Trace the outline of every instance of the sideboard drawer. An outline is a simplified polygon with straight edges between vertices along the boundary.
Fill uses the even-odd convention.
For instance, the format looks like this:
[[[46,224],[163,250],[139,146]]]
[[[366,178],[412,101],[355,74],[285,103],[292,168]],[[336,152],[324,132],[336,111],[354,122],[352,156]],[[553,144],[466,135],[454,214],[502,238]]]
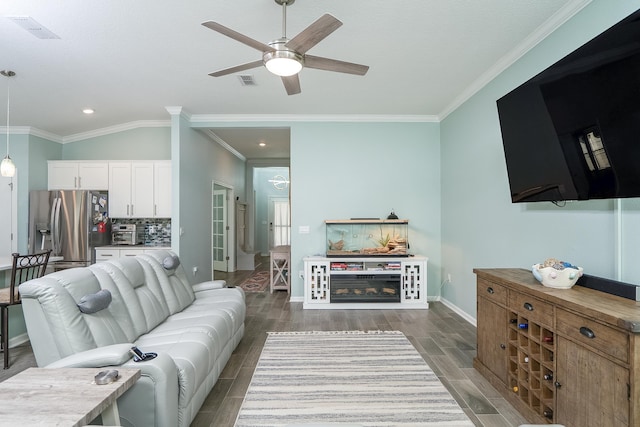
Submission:
[[[550,327],[553,327],[554,314],[554,309],[552,304],[543,301],[521,293],[513,291],[511,291],[509,295],[509,305],[510,309],[514,309],[523,316],[533,322]]]
[[[556,313],[556,332],[606,354],[613,356],[623,362],[628,363],[629,359],[629,346],[628,335],[623,332],[588,319],[579,315],[564,310],[558,309]]]
[[[507,298],[508,292],[504,286],[496,284],[492,282],[481,279],[477,279],[477,292],[478,296],[486,298],[496,303],[504,306],[507,302]]]

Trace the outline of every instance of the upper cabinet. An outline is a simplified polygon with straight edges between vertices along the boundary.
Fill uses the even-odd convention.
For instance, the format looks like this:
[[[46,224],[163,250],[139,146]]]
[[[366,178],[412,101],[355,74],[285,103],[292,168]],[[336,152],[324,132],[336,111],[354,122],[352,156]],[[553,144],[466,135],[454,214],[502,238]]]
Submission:
[[[164,218],[171,217],[172,193],[172,184],[171,161],[158,161],[154,163],[154,217]]]
[[[171,217],[171,161],[124,161],[122,162],[109,162],[109,192],[110,214],[111,218],[150,218]]]
[[[48,190],[107,190],[109,187],[109,171],[108,162],[82,161],[48,161]]]

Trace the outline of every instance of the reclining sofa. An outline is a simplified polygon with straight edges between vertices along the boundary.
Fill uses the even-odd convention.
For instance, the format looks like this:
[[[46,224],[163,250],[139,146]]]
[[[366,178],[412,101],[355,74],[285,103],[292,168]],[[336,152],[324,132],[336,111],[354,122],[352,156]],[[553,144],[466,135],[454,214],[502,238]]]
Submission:
[[[188,427],[193,420],[243,335],[246,306],[242,289],[226,287],[225,281],[213,281],[190,285],[176,255],[172,251],[155,250],[135,257],[125,257],[84,267],[59,271],[22,284],[19,289],[28,333],[38,366],[49,368],[73,367],[118,368],[140,368],[141,377],[134,386],[118,399],[118,409],[122,425],[140,427]],[[134,345],[145,353],[157,353],[156,358],[136,362],[130,350]]]

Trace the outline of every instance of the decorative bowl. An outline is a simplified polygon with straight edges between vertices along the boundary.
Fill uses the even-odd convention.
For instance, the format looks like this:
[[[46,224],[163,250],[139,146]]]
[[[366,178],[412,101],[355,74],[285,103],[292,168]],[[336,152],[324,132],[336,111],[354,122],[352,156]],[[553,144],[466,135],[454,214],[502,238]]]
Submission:
[[[553,267],[544,267],[540,264],[536,264],[532,266],[532,272],[535,278],[545,286],[560,289],[569,289],[574,286],[577,281],[583,274],[583,267],[578,267],[574,268],[570,267],[560,270]]]

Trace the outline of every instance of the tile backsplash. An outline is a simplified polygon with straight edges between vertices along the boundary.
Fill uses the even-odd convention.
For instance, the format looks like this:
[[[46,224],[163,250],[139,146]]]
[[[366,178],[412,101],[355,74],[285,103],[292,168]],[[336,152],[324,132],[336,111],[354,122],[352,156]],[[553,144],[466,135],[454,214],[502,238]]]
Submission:
[[[122,219],[112,218],[112,223],[127,224],[135,224],[138,226],[144,227],[144,239],[143,244],[146,246],[171,246],[171,218],[137,218],[133,219],[129,218]]]

